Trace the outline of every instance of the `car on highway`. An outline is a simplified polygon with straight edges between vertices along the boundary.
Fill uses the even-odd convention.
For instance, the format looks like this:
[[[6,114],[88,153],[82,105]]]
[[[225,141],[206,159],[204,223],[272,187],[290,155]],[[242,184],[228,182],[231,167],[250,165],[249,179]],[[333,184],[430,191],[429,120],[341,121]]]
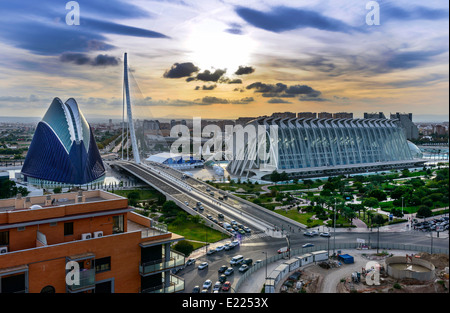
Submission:
[[[243,229],[239,229],[238,231],[241,235],[245,235],[246,233]]]
[[[319,234],[321,235],[319,236],[324,237],[331,237],[331,234],[328,232],[323,232]]]
[[[249,266],[252,264],[253,260],[251,258],[247,258],[243,260],[242,264],[245,264]]]
[[[208,262],[202,262],[198,267],[199,270],[205,269],[209,265]]]
[[[220,291],[221,287],[221,285],[222,285],[220,281],[216,281],[216,282],[213,287],[213,292],[218,291]]]
[[[245,258],[241,255],[237,255],[231,258],[233,259],[230,260],[230,264],[231,266],[236,265],[237,265],[241,264],[244,259]]]
[[[218,218],[223,219],[224,217],[225,216],[221,213],[219,213],[218,216]]]
[[[220,252],[220,251],[224,250],[224,246],[217,246],[215,250],[217,251],[215,252]]]
[[[305,236],[312,237],[313,236],[311,231],[307,231],[309,232],[305,232],[304,235]]]
[[[234,273],[234,269],[231,267],[227,268],[227,270],[223,273],[227,276],[232,275]]]
[[[245,227],[243,228],[246,233],[251,233],[251,229],[247,227]]]
[[[207,251],[207,255],[211,255],[215,253],[217,251],[215,249],[211,249]]]
[[[235,241],[231,241],[233,242],[231,243],[234,247],[239,246],[240,242],[237,240],[233,240]]]
[[[194,264],[195,264],[196,260],[195,258],[191,258],[187,260],[186,265],[187,266]]]
[[[209,215],[208,213],[207,218],[211,220],[213,219],[212,215]]]
[[[230,223],[232,225],[237,225],[237,222],[235,220],[231,220]]]
[[[224,273],[228,268],[228,266],[227,265],[223,265],[218,269],[218,273]]]
[[[207,289],[202,289],[201,293],[209,293],[209,290]]]
[[[200,293],[200,288],[197,284],[196,287],[195,285],[192,291],[192,293]]]
[[[249,268],[250,267],[246,264],[244,264],[239,268],[239,272],[243,272],[242,273],[247,271]]]
[[[208,279],[208,280],[205,281],[202,288],[207,290],[211,288],[212,284],[212,281]]]
[[[226,281],[222,286],[222,291],[229,291],[231,287],[231,283],[228,281]]]
[[[313,231],[311,232],[312,236],[318,236],[319,234],[319,232],[317,231]]]
[[[185,205],[188,206],[189,206],[189,202],[187,201],[185,201]]]
[[[302,245],[303,248],[312,247],[315,245],[311,243],[307,243]]]
[[[227,242],[224,246],[224,250],[227,251],[231,250],[234,246],[232,246],[228,243]]]
[[[227,280],[227,276],[224,274],[223,274],[219,276],[218,280],[223,283]]]

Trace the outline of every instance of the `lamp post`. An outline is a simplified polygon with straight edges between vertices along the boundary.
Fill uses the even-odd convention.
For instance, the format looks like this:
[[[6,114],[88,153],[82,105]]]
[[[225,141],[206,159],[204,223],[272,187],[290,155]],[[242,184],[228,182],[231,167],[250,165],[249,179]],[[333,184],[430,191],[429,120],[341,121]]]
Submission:
[[[334,217],[334,227],[333,234],[334,238],[333,251],[333,255],[335,255],[336,238],[336,206],[337,200],[335,197]]]
[[[265,277],[267,280],[267,252],[264,251],[261,253],[265,254],[266,258],[265,265]]]
[[[402,217],[404,215],[403,211],[404,205],[404,198],[402,195]]]

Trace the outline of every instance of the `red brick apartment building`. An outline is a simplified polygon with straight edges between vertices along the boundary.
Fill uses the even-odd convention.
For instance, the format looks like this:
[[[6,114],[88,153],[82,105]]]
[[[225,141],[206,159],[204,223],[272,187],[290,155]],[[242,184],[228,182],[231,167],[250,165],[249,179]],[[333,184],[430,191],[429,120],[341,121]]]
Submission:
[[[146,293],[170,293],[184,290],[184,280],[172,274],[171,270],[184,266],[186,256],[170,249],[171,244],[183,239],[184,237],[168,232],[164,225],[158,225],[150,219],[133,212],[133,208],[129,207],[127,199],[107,192],[97,190],[22,198],[20,195],[16,198],[0,200],[0,293],[75,293],[79,292],[100,293]]]

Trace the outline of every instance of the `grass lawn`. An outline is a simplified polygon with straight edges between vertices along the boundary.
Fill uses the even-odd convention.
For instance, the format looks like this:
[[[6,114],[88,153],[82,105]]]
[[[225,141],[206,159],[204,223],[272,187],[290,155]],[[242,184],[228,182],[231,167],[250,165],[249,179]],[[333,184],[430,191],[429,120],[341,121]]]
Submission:
[[[139,192],[140,196],[138,200],[144,200],[153,199],[157,199],[158,197],[158,191],[150,189],[137,189],[133,190],[114,190],[114,192],[113,193],[123,197],[127,198],[128,194],[134,191],[135,191]]]
[[[195,223],[191,221],[185,221],[184,223],[176,225],[170,224],[168,226],[169,231],[185,237],[186,240],[207,241],[211,243],[216,242],[225,238],[230,237],[216,230],[212,229],[205,225],[200,223]]]
[[[309,227],[315,227],[313,226],[323,225],[323,221],[321,220],[314,220],[310,223],[307,222],[308,219],[312,217],[315,213],[298,213],[298,211],[294,209],[295,210],[290,210],[286,211],[282,209],[280,210],[275,210],[274,212],[287,217],[293,220],[303,224]]]
[[[261,185],[249,184],[243,183],[239,184],[235,182],[231,183],[214,183],[212,184],[213,186],[222,190],[237,191],[235,190],[241,189],[245,190],[245,193],[251,193],[262,192]]]
[[[299,190],[303,190],[314,189],[318,187],[319,186],[325,184],[322,182],[315,182],[309,187],[304,184],[290,184],[271,186],[268,188],[271,190],[284,191]]]

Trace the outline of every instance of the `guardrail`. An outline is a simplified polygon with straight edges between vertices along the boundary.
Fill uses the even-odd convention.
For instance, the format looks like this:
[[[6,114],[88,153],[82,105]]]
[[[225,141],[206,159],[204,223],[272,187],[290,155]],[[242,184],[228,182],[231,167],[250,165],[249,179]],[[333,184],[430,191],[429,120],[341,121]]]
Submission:
[[[428,246],[424,246],[408,244],[386,243],[379,243],[379,247],[375,244],[371,246],[371,250],[372,249],[403,250],[419,252],[436,253],[440,253],[449,255],[449,248],[441,248]],[[291,249],[291,256],[297,256],[314,251],[327,250],[327,252],[330,247],[330,251],[333,249],[337,250],[346,249],[355,249],[358,247],[358,243],[350,243],[338,243],[334,246],[323,245],[319,245],[311,247],[303,248]],[[286,257],[289,253],[285,253],[276,255],[261,261],[261,262],[254,265],[241,276],[234,287],[234,290],[237,291],[241,285],[251,275],[260,269],[267,265],[280,260]]]

